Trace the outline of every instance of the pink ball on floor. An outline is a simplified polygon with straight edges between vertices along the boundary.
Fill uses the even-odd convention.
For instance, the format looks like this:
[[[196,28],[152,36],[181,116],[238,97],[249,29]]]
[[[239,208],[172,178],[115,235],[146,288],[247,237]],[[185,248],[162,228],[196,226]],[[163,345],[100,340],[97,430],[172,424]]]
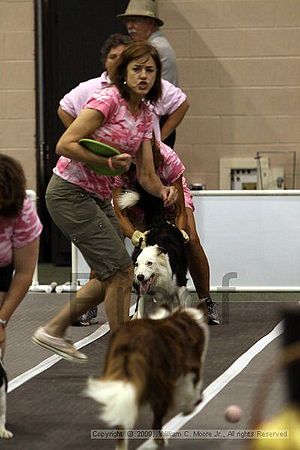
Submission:
[[[242,409],[237,405],[230,405],[225,409],[224,414],[225,418],[228,422],[235,423],[239,422],[242,416]]]

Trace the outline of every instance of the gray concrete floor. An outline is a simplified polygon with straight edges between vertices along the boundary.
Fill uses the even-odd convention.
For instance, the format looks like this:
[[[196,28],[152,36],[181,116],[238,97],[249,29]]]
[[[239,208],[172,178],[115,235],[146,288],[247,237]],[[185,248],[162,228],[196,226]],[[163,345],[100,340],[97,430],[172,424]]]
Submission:
[[[109,333],[83,349],[89,357],[89,363],[83,367],[62,361],[19,387],[8,395],[8,423],[15,436],[12,441],[1,441],[1,449],[39,450],[84,449],[114,449],[114,442],[109,440],[97,441],[90,439],[90,429],[106,428],[98,419],[97,406],[81,395],[87,379],[91,374],[100,374],[109,337]],[[240,356],[262,337],[269,333],[280,320],[282,308],[289,303],[295,304],[298,300],[298,294],[244,294],[230,294],[223,305],[221,293],[214,296],[219,303],[219,308],[223,315],[224,323],[219,326],[210,327],[211,335],[205,371],[205,388],[215,380]],[[245,369],[232,381],[196,416],[182,427],[188,430],[208,430],[246,429],[249,425],[254,393],[261,375],[276,355],[282,343],[279,337],[255,357]],[[30,369],[53,354],[32,344],[30,338],[36,327],[42,324],[57,311],[69,299],[69,294],[37,294],[29,293],[14,315],[8,327],[8,341],[5,361],[10,380]],[[221,449],[232,450],[245,448],[246,442],[239,439],[234,440],[224,438],[209,440],[170,439],[169,449],[202,449],[216,450]],[[284,404],[285,379],[278,379],[279,385],[271,390],[265,414],[273,414]],[[226,423],[222,412],[226,406],[237,402],[243,409],[243,419],[235,425]],[[95,331],[99,325],[89,327],[69,329],[69,336],[76,341]],[[139,419],[136,428],[141,429],[149,428],[151,421],[150,413],[146,411]],[[103,308],[99,309],[100,326],[106,321]],[[143,441],[131,440],[130,449],[136,449]],[[169,415],[167,421],[173,416]]]

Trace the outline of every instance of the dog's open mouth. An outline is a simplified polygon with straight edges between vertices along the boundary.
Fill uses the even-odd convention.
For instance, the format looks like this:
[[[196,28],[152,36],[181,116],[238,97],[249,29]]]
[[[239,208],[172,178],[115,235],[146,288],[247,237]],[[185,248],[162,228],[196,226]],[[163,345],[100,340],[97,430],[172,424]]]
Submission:
[[[155,279],[155,275],[153,274],[151,277],[146,280],[140,281],[139,280],[139,285],[140,295],[144,295],[145,293],[149,292],[153,284]]]

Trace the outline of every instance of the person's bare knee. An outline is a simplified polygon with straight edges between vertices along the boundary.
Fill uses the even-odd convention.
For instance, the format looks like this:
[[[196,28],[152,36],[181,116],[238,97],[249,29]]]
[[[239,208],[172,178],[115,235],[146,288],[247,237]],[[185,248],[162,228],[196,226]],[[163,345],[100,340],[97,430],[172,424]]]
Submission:
[[[131,285],[132,285],[133,279],[133,267],[131,264],[128,268],[122,269],[114,273],[114,275],[108,279],[107,278],[107,282],[108,286],[114,285],[115,286],[124,286],[122,287],[127,288]]]
[[[129,320],[129,310],[132,284],[133,280],[133,267],[132,265],[127,268],[117,272],[111,277],[107,281],[107,286],[105,298],[105,306],[106,312],[110,326],[112,331],[118,327],[121,324],[128,320]]]

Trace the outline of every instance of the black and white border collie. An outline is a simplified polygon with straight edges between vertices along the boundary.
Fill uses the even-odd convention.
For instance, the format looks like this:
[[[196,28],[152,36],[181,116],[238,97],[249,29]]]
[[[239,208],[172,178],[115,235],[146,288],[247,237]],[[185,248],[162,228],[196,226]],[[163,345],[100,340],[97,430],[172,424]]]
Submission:
[[[90,378],[85,394],[99,403],[101,408],[100,417],[108,426],[124,431],[134,428],[142,407],[149,406],[153,412],[154,417],[151,430],[155,430],[154,447],[164,445],[165,441],[159,433],[162,428],[164,418],[168,411],[189,414],[202,399],[202,374],[208,340],[208,328],[205,315],[199,308],[180,308],[169,315],[165,309],[165,319],[147,318],[133,320],[121,325],[112,335],[107,351],[103,373],[100,378]],[[116,443],[116,450],[128,450],[128,442],[125,433]]]
[[[2,438],[4,439],[8,439],[13,437],[12,433],[6,429],[6,408],[7,386],[7,378],[5,370],[2,362],[1,353],[1,348],[0,351],[0,439]]]
[[[146,317],[153,313],[157,307],[165,305],[171,310],[179,306],[183,306],[188,294],[186,288],[187,280],[188,262],[186,246],[186,241],[182,233],[177,227],[166,220],[164,210],[164,206],[162,200],[149,194],[137,184],[135,187],[137,191],[128,191],[120,195],[118,202],[120,208],[123,209],[136,205],[140,207],[144,213],[144,220],[147,231],[144,239],[139,246],[134,249],[132,256],[134,264],[134,285],[139,295],[138,304],[138,311],[134,318]]]

